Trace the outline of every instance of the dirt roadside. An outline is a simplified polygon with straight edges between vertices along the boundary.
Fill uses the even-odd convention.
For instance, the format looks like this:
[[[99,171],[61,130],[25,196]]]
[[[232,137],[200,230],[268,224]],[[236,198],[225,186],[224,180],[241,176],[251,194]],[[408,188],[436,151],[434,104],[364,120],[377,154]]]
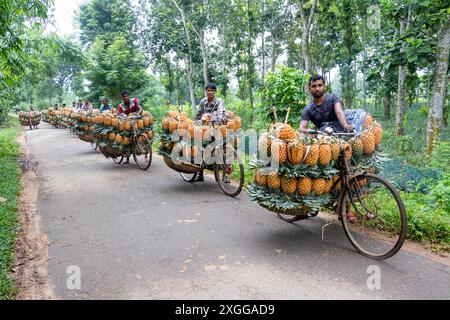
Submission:
[[[22,187],[22,192],[19,199],[19,218],[20,226],[16,246],[16,255],[12,271],[12,276],[15,280],[18,291],[15,299],[21,300],[24,299],[41,299],[52,300],[57,299],[53,286],[47,274],[48,248],[48,240],[42,230],[41,225],[41,218],[36,207],[38,191],[39,186],[36,171],[38,163],[32,159],[26,147],[25,140],[26,138],[23,128],[18,140],[21,146],[21,156],[19,161],[21,165],[22,173],[21,181]]]

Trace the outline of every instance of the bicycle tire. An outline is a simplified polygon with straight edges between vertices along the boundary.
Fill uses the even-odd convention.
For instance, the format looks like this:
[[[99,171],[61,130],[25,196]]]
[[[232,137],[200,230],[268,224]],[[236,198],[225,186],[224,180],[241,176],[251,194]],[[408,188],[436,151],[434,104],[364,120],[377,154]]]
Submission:
[[[232,159],[237,159],[238,163],[237,163],[239,170],[239,184],[236,190],[232,191],[227,190],[226,185],[230,185],[232,183],[225,183],[223,180],[221,172],[224,170],[225,164],[215,164],[214,167],[214,172],[216,180],[219,185],[220,189],[227,195],[231,197],[235,197],[241,193],[244,183],[245,176],[244,173],[244,167],[242,163],[242,161],[239,156],[238,156],[235,148],[230,146],[233,150],[234,155]]]
[[[147,136],[143,135],[144,134],[139,134],[134,140],[133,138],[132,147],[132,152],[134,160],[139,168],[144,171],[145,171],[150,167],[152,160],[152,146],[150,141]],[[144,148],[147,150],[148,147],[148,154],[146,154],[145,159],[145,163],[141,164],[138,157],[141,156],[138,152],[137,148],[138,144],[143,144],[138,147],[140,148]]]
[[[197,176],[197,172],[193,173],[186,173],[180,172],[180,174],[183,180],[190,183],[194,182],[194,180],[195,180]]]
[[[391,183],[385,179],[377,175],[368,173],[362,173],[351,178],[348,182],[343,191],[341,198],[341,215],[343,227],[346,235],[354,248],[361,254],[367,257],[378,260],[383,260],[391,257],[397,253],[401,248],[407,235],[407,219],[405,207],[399,193]],[[374,212],[368,209],[370,203],[366,199],[371,196],[373,197],[373,204],[377,210],[381,202],[374,201],[376,198],[375,194],[377,191],[380,195],[384,192],[382,201],[384,205],[393,200],[397,209],[392,209],[395,211],[392,219],[398,215],[400,226],[399,230],[390,234],[398,237],[393,246],[387,245],[393,241],[384,241],[376,238],[379,234],[372,234],[373,232],[371,224],[376,225],[374,221],[375,216],[381,216],[378,211]],[[346,214],[348,202],[352,207],[352,209],[357,211],[356,222],[352,221]],[[376,247],[381,249],[387,246],[389,249],[383,249],[381,253],[367,249],[372,239]],[[379,189],[374,188],[370,191],[371,181],[380,183]],[[359,207],[365,211],[364,216],[357,216],[360,212]],[[367,230],[361,230],[367,220]],[[386,198],[390,194],[393,198]],[[362,190],[366,187],[366,193]],[[353,185],[355,190],[351,191]]]

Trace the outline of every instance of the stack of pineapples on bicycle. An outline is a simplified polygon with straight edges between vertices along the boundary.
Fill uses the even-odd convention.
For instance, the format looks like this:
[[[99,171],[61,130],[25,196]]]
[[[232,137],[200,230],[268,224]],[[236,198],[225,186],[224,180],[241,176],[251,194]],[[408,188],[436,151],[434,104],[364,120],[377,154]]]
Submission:
[[[65,107],[60,110],[58,110],[60,114],[61,124],[62,127],[71,129],[72,128],[75,126],[76,118],[71,116],[75,116],[73,113],[76,111],[71,107]]]
[[[301,214],[326,207],[333,207],[336,203],[338,192],[341,188],[341,184],[338,180],[340,171],[340,145],[338,140],[329,136],[319,135],[313,137],[301,134],[285,123],[275,123],[270,126],[269,131],[260,135],[258,142],[258,160],[252,165],[255,169],[254,176],[254,182],[248,189],[249,194],[252,199],[272,211],[296,214]],[[382,130],[380,125],[374,121],[372,117],[368,116],[364,125],[364,131],[360,136],[345,143],[345,156],[356,166],[364,160],[368,168],[375,168],[372,162],[376,149],[381,142]]]
[[[350,142],[352,150],[352,159],[351,163],[353,167],[354,171],[364,171],[376,173],[381,169],[382,162],[386,160],[381,151],[380,145],[382,141],[383,130],[382,129],[381,124],[374,120],[372,115],[366,115],[363,126],[363,130],[359,136],[351,139]]]
[[[128,117],[124,115],[118,116],[113,109],[114,112],[109,111],[102,113],[96,113],[92,120],[93,128],[94,141],[109,154],[122,154],[126,148],[131,148],[131,139],[134,134],[138,135],[142,134],[152,141],[154,135],[153,126],[154,121],[152,116],[149,112],[145,111],[142,113],[142,117],[138,119],[133,119],[133,115],[131,113]]]
[[[88,112],[84,111],[80,111],[76,113],[75,112],[71,113],[71,117],[74,119],[73,131],[79,138],[81,140],[87,142],[94,142],[94,120],[95,115],[100,111],[98,109],[94,109]]]
[[[24,112],[20,111],[18,116],[20,124],[24,126],[29,126],[31,119],[31,124],[33,125],[37,125],[40,123],[42,115],[41,114],[39,111]]]
[[[203,152],[203,148],[209,144],[214,136],[217,136],[215,130],[219,130],[222,137],[226,137],[230,135],[235,134],[241,130],[241,118],[233,112],[227,111],[221,119],[222,122],[214,127],[208,115],[201,125],[195,123],[193,120],[189,119],[189,115],[185,112],[170,110],[166,114],[161,123],[163,133],[160,139],[159,153],[166,157],[171,157],[173,151],[176,151],[176,157],[185,161],[189,159],[193,164],[197,155],[201,156]],[[181,141],[175,141],[172,139],[175,132],[181,137],[190,137],[190,142],[185,139],[178,139]]]

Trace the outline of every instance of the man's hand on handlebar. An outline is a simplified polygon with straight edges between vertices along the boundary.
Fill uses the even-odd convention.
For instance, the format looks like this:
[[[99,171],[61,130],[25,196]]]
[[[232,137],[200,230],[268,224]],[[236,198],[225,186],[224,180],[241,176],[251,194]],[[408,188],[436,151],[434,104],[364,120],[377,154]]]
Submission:
[[[352,125],[348,124],[344,127],[344,131],[348,133],[354,132],[354,127]]]

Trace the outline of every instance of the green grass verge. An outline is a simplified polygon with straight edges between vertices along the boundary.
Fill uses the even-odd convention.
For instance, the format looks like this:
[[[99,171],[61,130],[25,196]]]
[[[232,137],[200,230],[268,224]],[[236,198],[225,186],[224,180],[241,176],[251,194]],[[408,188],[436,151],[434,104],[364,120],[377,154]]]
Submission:
[[[11,122],[9,128],[0,128],[0,196],[7,201],[0,204],[0,300],[9,299],[14,293],[14,282],[9,276],[10,269],[13,262],[14,248],[18,226],[18,209],[17,198],[21,190],[20,177],[20,170],[17,161],[20,151],[19,144],[15,141],[20,131],[17,122]]]

